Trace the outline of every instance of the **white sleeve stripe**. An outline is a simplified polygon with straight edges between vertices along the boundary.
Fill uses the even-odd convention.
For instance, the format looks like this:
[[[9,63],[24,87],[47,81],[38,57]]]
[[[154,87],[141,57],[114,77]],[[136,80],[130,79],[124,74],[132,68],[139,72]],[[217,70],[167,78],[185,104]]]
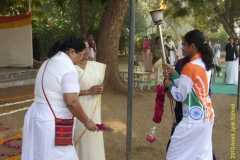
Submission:
[[[178,78],[174,80],[175,87],[176,85],[178,88],[179,84],[179,78]]]

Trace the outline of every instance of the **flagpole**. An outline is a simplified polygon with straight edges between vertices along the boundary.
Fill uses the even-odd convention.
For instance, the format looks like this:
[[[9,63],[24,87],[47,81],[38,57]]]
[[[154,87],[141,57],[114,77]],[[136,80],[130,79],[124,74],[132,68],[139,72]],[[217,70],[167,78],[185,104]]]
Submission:
[[[128,69],[128,89],[127,108],[127,128],[126,135],[127,133],[126,142],[126,160],[131,160],[132,158],[132,116],[133,98],[133,73],[134,51],[134,45],[135,27],[135,0],[130,0],[130,20],[129,24],[130,28],[129,33],[129,50]]]

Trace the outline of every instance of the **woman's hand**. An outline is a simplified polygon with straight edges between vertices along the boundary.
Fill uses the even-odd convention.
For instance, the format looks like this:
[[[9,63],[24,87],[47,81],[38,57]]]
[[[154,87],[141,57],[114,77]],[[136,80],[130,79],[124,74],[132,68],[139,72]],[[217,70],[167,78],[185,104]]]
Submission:
[[[175,73],[173,72],[176,72],[172,65],[171,65],[167,63],[163,63],[162,65],[163,71],[168,72],[172,75]]]
[[[166,69],[164,70],[163,71],[163,75],[165,79],[169,79],[171,77],[171,73]]]
[[[164,84],[164,85],[167,89],[172,83],[173,82],[168,79],[165,79]]]
[[[103,90],[103,85],[94,85],[96,86],[92,86],[88,91],[89,94],[101,94]]]
[[[93,121],[92,119],[88,119],[88,121],[84,123],[84,126],[89,130],[94,132],[95,131],[99,131],[98,127],[96,125]]]
[[[98,128],[94,122],[90,119],[88,117],[84,111],[78,99],[78,97],[76,93],[64,93],[63,95],[64,101],[66,105],[72,114],[83,123],[88,130],[92,131],[96,131],[97,130],[98,132]]]

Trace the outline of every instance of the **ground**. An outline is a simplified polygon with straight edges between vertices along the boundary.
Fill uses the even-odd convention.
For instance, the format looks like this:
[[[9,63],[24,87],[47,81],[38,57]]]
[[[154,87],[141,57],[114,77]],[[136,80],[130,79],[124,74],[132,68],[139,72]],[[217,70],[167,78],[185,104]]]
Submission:
[[[156,138],[156,142],[150,143],[146,140],[146,136],[150,129],[155,125],[152,120],[156,94],[154,86],[149,91],[145,86],[142,91],[136,88],[137,94],[134,95],[133,101],[132,124],[132,149],[131,160],[164,160],[166,153],[166,147],[170,134],[172,123],[172,117],[169,100],[167,97],[164,105],[165,109],[162,122],[156,125],[157,127],[155,136]],[[234,145],[233,151],[236,155],[235,159],[240,159],[240,134],[239,130],[240,126],[240,110],[232,110],[231,104],[237,105],[237,96],[213,94],[212,97],[213,106],[216,114],[213,132],[213,148],[218,160],[230,160],[231,144]],[[107,160],[122,160],[126,159],[126,140],[127,106],[127,94],[107,91],[104,91],[102,95],[102,119],[104,124],[111,126],[115,130],[112,132],[104,132],[104,138],[106,157]],[[26,111],[22,111],[4,116],[0,116],[0,142],[19,133],[21,133],[22,129],[23,121]],[[16,87],[4,89],[0,89],[0,98],[7,98],[21,95],[32,94],[34,89],[33,85],[28,86]],[[0,114],[14,110],[30,106],[31,102],[10,106],[0,107]],[[15,154],[19,155],[19,150],[8,148],[4,145],[0,145],[0,153],[11,154]],[[21,98],[8,100],[8,102],[20,101],[30,99],[29,97]],[[120,62],[120,68],[127,68],[127,64],[124,62]],[[21,141],[13,141],[10,145],[21,145]],[[236,132],[231,131],[235,123]],[[4,159],[7,157],[3,155],[0,159]],[[230,118],[236,118],[235,121]],[[231,112],[237,115],[231,114]]]

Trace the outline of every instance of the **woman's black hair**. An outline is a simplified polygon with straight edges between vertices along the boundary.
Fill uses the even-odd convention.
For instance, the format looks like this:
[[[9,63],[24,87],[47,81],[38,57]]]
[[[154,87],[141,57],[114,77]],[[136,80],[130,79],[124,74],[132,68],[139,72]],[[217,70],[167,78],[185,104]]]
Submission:
[[[68,50],[70,48],[75,49],[76,52],[80,52],[84,50],[86,47],[85,42],[86,40],[80,37],[71,37],[69,38],[62,43],[61,42],[60,40],[53,45],[49,51],[48,54],[47,53],[49,59],[55,55],[60,51],[64,52]]]
[[[239,38],[234,38],[234,41],[239,40]]]
[[[207,42],[204,33],[199,30],[193,30],[189,32],[184,36],[184,39],[189,45],[193,43],[197,48],[200,53],[201,53],[202,57],[202,59],[206,67],[207,72],[208,71],[214,67],[213,60],[214,56],[213,52],[211,48]]]
[[[155,39],[155,43],[157,43],[157,42],[160,38],[160,36],[157,36]]]
[[[234,38],[234,42],[237,41],[238,41],[238,43],[235,45],[238,46],[239,45],[239,38]]]

